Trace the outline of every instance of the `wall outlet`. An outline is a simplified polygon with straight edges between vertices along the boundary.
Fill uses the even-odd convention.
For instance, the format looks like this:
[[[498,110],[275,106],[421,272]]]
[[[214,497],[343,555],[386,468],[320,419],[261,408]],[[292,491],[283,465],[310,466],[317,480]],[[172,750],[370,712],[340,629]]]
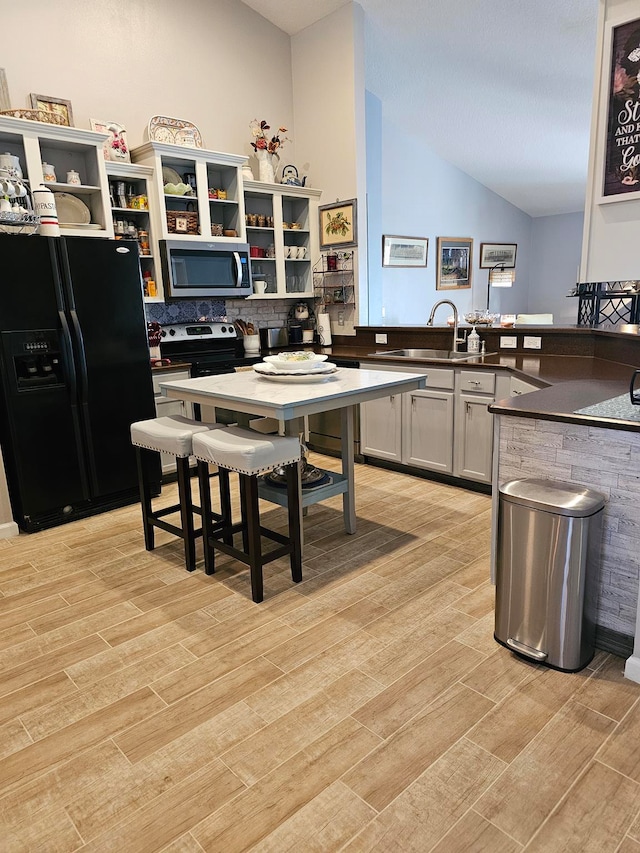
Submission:
[[[517,348],[517,336],[500,336],[500,348],[503,349],[510,348],[508,349],[513,349]]]
[[[338,320],[338,326],[344,326],[344,312],[340,311],[337,316]]]
[[[523,344],[523,348],[528,349],[541,349],[541,337],[528,336],[524,336]]]
[[[375,343],[378,344],[387,344],[388,342],[388,338],[386,333],[376,333],[375,336]]]

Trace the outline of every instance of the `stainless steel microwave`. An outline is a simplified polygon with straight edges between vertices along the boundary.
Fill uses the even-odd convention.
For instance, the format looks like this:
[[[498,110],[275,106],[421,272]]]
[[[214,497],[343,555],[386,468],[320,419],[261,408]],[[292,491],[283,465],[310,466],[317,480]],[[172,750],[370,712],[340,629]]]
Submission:
[[[185,299],[213,299],[225,297],[242,298],[252,294],[249,244],[239,243],[193,242],[189,243],[178,240],[160,241],[160,250],[166,301]]]

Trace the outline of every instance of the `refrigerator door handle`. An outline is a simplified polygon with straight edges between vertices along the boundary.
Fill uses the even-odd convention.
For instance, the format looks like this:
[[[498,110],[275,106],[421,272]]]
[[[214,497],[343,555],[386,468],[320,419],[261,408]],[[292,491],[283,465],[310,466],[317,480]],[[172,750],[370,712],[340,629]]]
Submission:
[[[62,337],[65,354],[65,358],[71,396],[74,401],[77,401],[78,390],[77,385],[77,377],[73,357],[73,352],[71,336],[68,322],[65,313],[60,309],[58,313],[62,329]]]
[[[79,320],[75,308],[68,311],[73,324],[76,340],[78,344],[77,355],[80,366],[80,376],[81,380],[80,395],[80,403],[86,403],[88,398],[88,386],[87,369],[83,335]]]

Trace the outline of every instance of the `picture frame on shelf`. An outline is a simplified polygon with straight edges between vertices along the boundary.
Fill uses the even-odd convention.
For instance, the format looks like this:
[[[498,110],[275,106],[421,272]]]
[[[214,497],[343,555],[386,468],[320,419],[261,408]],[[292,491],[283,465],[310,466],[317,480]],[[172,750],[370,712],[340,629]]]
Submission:
[[[91,118],[90,123],[92,130],[109,134],[110,138],[106,140],[103,146],[103,151],[105,159],[111,162],[131,162],[131,157],[126,137],[126,129],[121,125],[113,121],[107,121]]]
[[[436,290],[458,290],[471,288],[472,281],[473,239],[468,238],[437,237],[437,257]]]
[[[30,104],[32,108],[48,113],[52,113],[59,117],[64,123],[67,126],[73,127],[73,119],[71,102],[69,100],[42,95],[34,93],[30,93]]]
[[[395,235],[382,235],[382,267],[426,267],[428,254],[428,238],[422,237],[407,237]]]
[[[493,243],[481,243],[480,248],[480,258],[479,267],[482,269],[488,269],[494,267],[499,264],[506,269],[514,269],[516,265],[517,244]]]
[[[357,247],[357,199],[351,199],[343,201],[337,201],[332,204],[323,205],[318,208],[319,217],[320,249],[342,247]]]
[[[608,99],[606,136],[604,142],[604,161],[599,164],[601,171],[601,196],[598,203],[640,198],[640,140],[638,136],[637,105],[640,101],[640,18],[610,26],[607,34],[603,67],[609,69]]]

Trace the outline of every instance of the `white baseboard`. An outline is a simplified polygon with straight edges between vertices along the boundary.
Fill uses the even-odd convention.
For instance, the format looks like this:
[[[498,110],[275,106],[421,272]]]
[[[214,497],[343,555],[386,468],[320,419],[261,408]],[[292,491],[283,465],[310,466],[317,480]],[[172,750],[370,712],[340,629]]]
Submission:
[[[0,524],[0,539],[11,538],[15,537],[19,535],[19,528],[15,522],[11,521],[12,522],[8,522]]]
[[[635,654],[628,658],[626,662],[624,674],[626,678],[638,683],[640,683],[640,656]]]

